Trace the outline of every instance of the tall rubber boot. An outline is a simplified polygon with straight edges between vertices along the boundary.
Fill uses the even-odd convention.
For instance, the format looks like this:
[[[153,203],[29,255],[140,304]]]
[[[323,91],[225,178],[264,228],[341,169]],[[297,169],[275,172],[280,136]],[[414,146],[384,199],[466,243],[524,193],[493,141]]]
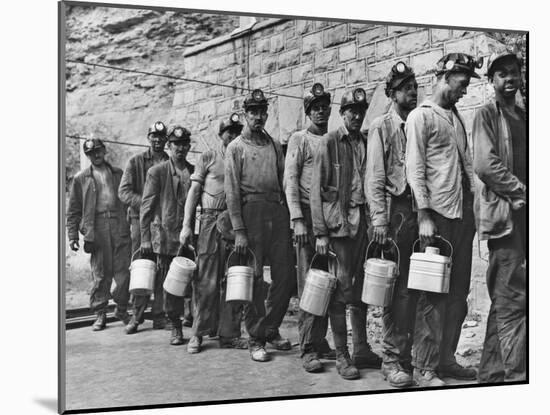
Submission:
[[[350,307],[350,318],[352,329],[353,353],[352,361],[357,368],[371,368],[380,369],[382,360],[378,355],[373,352],[367,341],[367,305],[354,305]]]

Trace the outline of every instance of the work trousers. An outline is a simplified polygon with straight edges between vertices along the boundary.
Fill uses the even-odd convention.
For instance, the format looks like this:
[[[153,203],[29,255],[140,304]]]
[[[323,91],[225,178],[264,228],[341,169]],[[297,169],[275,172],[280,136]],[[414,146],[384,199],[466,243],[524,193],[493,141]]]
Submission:
[[[353,352],[354,356],[359,356],[371,349],[367,342],[366,321],[367,305],[361,301],[362,288],[364,277],[364,264],[366,249],[368,241],[366,217],[363,206],[361,207],[360,220],[357,233],[353,238],[349,237],[332,238],[330,244],[332,251],[336,254],[337,260],[330,262],[329,270],[337,277],[336,287],[329,304],[329,317],[335,345],[337,351],[347,350],[346,306],[350,307],[350,320],[352,328]]]
[[[505,237],[488,241],[489,253],[489,266],[487,272],[487,285],[491,301],[491,305],[488,317],[486,333],[479,371],[479,382],[488,382],[518,381],[526,379],[526,275],[525,248],[526,244],[525,235],[526,223],[525,208],[518,212],[514,212],[514,225],[513,232]]]
[[[291,267],[291,248],[289,214],[285,205],[277,202],[263,201],[251,201],[244,204],[242,208],[242,214],[247,233],[250,249],[254,254],[256,261],[254,273],[254,285],[253,302],[244,306],[244,313],[245,325],[250,336],[251,344],[264,345],[266,341],[271,339],[278,335],[280,325],[288,308],[293,286]],[[264,305],[264,297],[263,270],[265,259],[269,259],[271,270],[271,282]]]
[[[140,222],[139,217],[135,218],[131,218],[130,226],[131,236],[132,250],[132,254],[139,250],[141,245],[141,237]]]
[[[314,352],[319,352],[319,346],[327,334],[328,324],[328,315],[321,317],[312,314],[300,309],[298,316],[298,322],[300,349],[302,354]],[[305,284],[307,274],[313,257],[315,253],[315,240],[312,227],[311,211],[308,205],[302,204],[301,208],[308,234],[308,243],[301,245],[296,244],[297,278],[298,296],[301,298]]]
[[[452,263],[449,293],[445,294],[421,291],[418,299],[413,346],[413,359],[412,363],[415,368],[426,370],[435,370],[440,366],[446,366],[456,363],[455,354],[459,339],[463,322],[467,314],[467,297],[469,293],[472,261],[472,246],[475,229],[473,210],[473,197],[470,192],[465,189],[463,193],[463,210],[462,219],[448,219],[434,212],[432,214],[438,234],[450,242],[453,248]],[[441,246],[441,252],[445,253],[447,246]]]
[[[117,305],[117,310],[123,314],[127,309],[129,294],[129,276],[130,240],[128,236],[120,234],[119,218],[115,217],[108,218],[96,216],[94,226],[94,250],[91,254],[90,261],[93,283],[90,295],[90,309],[96,313],[105,312],[108,302],[111,297]]]
[[[407,289],[410,260],[413,243],[418,237],[418,225],[416,213],[412,211],[411,198],[406,195],[399,197],[392,196],[391,211],[390,215],[392,231],[391,235],[396,244],[399,251],[399,273],[395,282],[391,304],[383,309],[383,359],[384,363],[399,362],[405,367],[410,367],[412,358],[411,353],[418,296],[419,291]]]
[[[208,334],[231,334],[226,337],[240,337],[241,305],[233,302],[226,303],[220,295],[220,291],[225,270],[225,262],[227,255],[226,245],[217,229],[216,224],[218,213],[206,211],[200,215],[200,227],[197,245],[197,263],[198,271],[193,282],[193,298],[194,316],[192,332],[196,336],[202,336]],[[227,327],[222,328],[219,324]]]

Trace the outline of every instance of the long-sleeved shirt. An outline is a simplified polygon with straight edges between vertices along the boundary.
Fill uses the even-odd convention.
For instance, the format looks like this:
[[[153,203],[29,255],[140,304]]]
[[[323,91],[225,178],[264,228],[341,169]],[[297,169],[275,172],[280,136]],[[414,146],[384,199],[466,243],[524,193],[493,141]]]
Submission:
[[[409,114],[405,126],[407,139],[406,154],[406,174],[413,196],[413,204],[416,209],[431,209],[449,219],[462,218],[463,191],[462,180],[465,173],[471,192],[474,184],[472,161],[463,120],[455,109],[447,111],[431,101],[427,100]]]
[[[246,229],[242,215],[242,205],[253,198],[260,198],[265,200],[278,202],[283,200],[282,186],[284,170],[284,158],[280,144],[267,136],[268,140],[266,145],[257,145],[240,135],[228,145],[225,160],[225,170],[224,185],[227,206],[234,231]]]
[[[310,205],[310,193],[313,170],[313,164],[314,154],[317,150],[322,136],[316,135],[310,132],[306,129],[295,133],[289,138],[287,154],[285,160],[284,187],[291,220],[304,219],[301,204]]]
[[[131,218],[139,218],[139,212],[141,204],[141,200],[147,172],[155,163],[152,156],[151,149],[149,149],[144,152],[137,154],[129,159],[123,174],[118,191],[119,198],[130,207],[129,212]],[[161,162],[168,160],[168,156],[164,151],[161,155]]]
[[[141,242],[152,242],[153,251],[158,254],[176,256],[179,246],[179,234],[182,228],[185,202],[190,185],[190,176],[193,172],[193,166],[186,162],[184,170],[178,172],[171,159],[149,168],[144,188],[140,212]]]
[[[389,202],[391,196],[401,196],[405,191],[407,187],[405,168],[406,137],[404,127],[405,123],[393,107],[387,113],[373,120],[369,130],[365,188],[370,213],[373,226],[383,226],[389,224],[390,207]]]
[[[366,209],[365,205],[355,206],[352,201],[352,194],[354,169],[357,168],[360,178],[364,178],[366,156],[361,159],[355,158],[352,140],[346,128],[342,126],[337,130],[329,132],[323,137],[315,154],[312,182],[310,197],[313,227],[315,237],[325,236],[336,237],[354,237],[358,229],[360,218],[360,209]],[[364,149],[366,145],[366,139],[361,132],[359,138]],[[355,161],[361,161],[361,165],[354,167]]]
[[[215,209],[222,210],[226,208],[224,185],[224,160],[223,147],[218,149],[211,149],[206,151],[201,154],[197,163],[196,163],[194,172],[190,179],[199,183],[202,185],[201,202],[202,209]]]
[[[513,199],[526,200],[526,186],[513,174],[514,158],[519,155],[513,153],[513,142],[512,131],[504,114],[498,102],[490,102],[478,110],[474,118],[472,134],[474,146],[474,169],[481,182],[476,186],[475,199],[475,209],[478,233],[481,239],[493,239],[502,237],[511,233],[513,229],[512,212],[509,204]],[[515,107],[517,111],[525,121],[525,114],[521,108]],[[522,155],[526,160],[526,153]]]

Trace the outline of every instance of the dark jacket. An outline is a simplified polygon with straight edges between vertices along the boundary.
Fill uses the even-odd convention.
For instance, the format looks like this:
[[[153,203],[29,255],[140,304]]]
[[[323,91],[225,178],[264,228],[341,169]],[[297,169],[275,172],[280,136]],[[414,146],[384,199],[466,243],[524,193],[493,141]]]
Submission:
[[[140,210],[141,242],[152,242],[153,251],[158,254],[177,256],[179,245],[179,234],[182,228],[185,201],[191,184],[190,177],[194,170],[192,165],[186,162],[187,178],[178,201],[176,192],[179,179],[177,172],[170,159],[150,168],[147,173]]]
[[[139,213],[146,176],[147,171],[154,165],[151,152],[151,148],[130,158],[124,171],[118,190],[119,197],[123,202],[129,206],[129,216],[132,218],[139,218]],[[163,159],[164,161],[168,159],[168,155],[163,152]]]
[[[316,237],[322,236],[341,237],[354,236],[359,222],[359,208],[366,209],[366,206],[356,207],[350,206],[354,156],[352,146],[344,126],[328,133],[322,138],[317,151],[314,156],[314,161],[311,191],[310,195],[313,230]],[[366,163],[360,167],[360,174],[364,177]],[[366,137],[360,133],[366,149]]]
[[[526,187],[513,173],[513,151],[511,131],[504,115],[498,103],[493,101],[480,108],[476,113],[473,124],[472,136],[474,147],[474,170],[480,180],[476,182],[474,209],[479,237],[483,240],[499,238],[511,233],[513,228],[512,213],[510,202],[515,199],[526,200]],[[516,107],[517,111],[523,112],[522,108]]]
[[[94,234],[95,212],[97,193],[96,183],[93,177],[93,165],[80,172],[74,177],[68,203],[67,212],[67,228],[69,240],[79,240],[78,231],[84,236],[84,241],[90,242],[94,242]],[[118,220],[120,236],[123,237],[129,236],[129,227],[126,217],[126,205],[117,198],[116,212]],[[111,170],[113,181],[112,185],[115,193],[119,186],[122,175],[122,170],[106,163]]]

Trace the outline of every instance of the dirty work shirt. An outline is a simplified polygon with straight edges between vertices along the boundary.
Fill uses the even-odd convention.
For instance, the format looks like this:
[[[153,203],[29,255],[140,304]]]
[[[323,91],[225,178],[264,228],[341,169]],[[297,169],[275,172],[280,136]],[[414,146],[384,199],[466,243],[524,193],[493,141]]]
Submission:
[[[366,204],[366,199],[364,191],[365,164],[366,156],[365,142],[363,140],[354,138],[350,134],[350,142],[352,146],[354,159],[352,180],[351,187],[351,200],[356,206]]]
[[[265,199],[275,201],[276,197],[280,198],[281,190],[279,183],[282,182],[282,178],[284,163],[282,151],[276,152],[276,144],[269,141],[263,145],[257,145],[240,135],[227,147],[224,185],[231,220],[234,230],[241,230],[246,229],[242,215],[242,204],[247,201],[247,196],[256,195],[260,197],[265,196]]]
[[[224,156],[225,150],[222,145],[219,149],[206,151],[202,153],[195,167],[195,171],[191,176],[191,180],[199,183],[203,187],[201,195],[201,205],[202,209],[210,209],[223,210],[226,208],[224,187]]]
[[[95,208],[96,213],[100,213],[114,210],[116,206],[116,200],[115,189],[113,188],[113,184],[111,170],[104,166],[100,167],[94,167],[92,170],[94,179],[96,183],[97,189],[96,210]]]
[[[369,129],[365,190],[369,206],[370,215],[374,226],[380,226],[389,225],[391,205],[391,196],[399,197],[407,191],[407,184],[405,174],[405,159],[406,137],[404,128],[405,122],[392,107],[388,113],[375,119]]]
[[[289,138],[287,154],[285,160],[285,171],[284,184],[291,220],[305,218],[301,209],[300,204],[309,205],[309,196],[311,185],[311,181],[313,170],[313,158],[322,136],[314,134],[306,129],[295,133]]]
[[[467,147],[467,140],[462,126],[463,122],[459,117],[456,111],[446,111],[441,107],[427,99],[409,114],[405,126],[407,138],[406,155],[406,174],[414,197],[413,201],[416,209],[431,209],[449,219],[461,219],[463,210],[463,171],[465,174],[471,191],[473,192],[473,171],[471,154]]]

